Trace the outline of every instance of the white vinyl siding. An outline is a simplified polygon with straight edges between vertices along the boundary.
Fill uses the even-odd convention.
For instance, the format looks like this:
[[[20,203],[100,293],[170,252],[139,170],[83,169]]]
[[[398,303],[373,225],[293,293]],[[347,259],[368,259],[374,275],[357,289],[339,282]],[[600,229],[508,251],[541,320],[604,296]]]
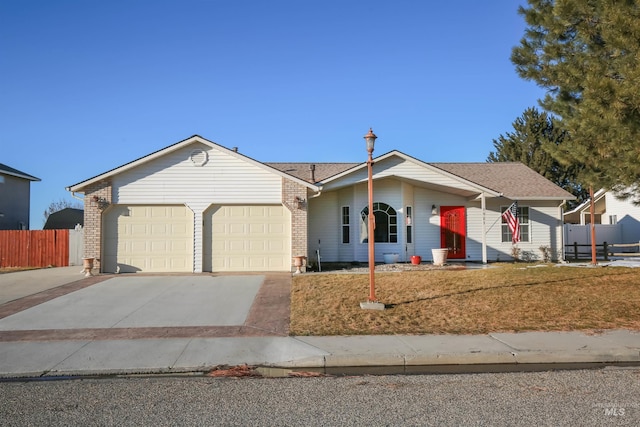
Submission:
[[[347,262],[356,261],[365,262],[368,258],[368,245],[360,242],[361,225],[360,216],[361,210],[368,206],[368,193],[367,184],[363,183],[356,186],[343,189],[339,191],[323,192],[321,197],[309,199],[309,224],[308,245],[310,256],[315,257],[315,252],[319,247],[322,259],[326,262]],[[403,206],[401,187],[401,182],[394,179],[379,180],[374,183],[374,202],[386,203],[395,210]],[[397,218],[396,230],[398,242],[392,243],[376,243],[376,262],[382,262],[384,253],[390,252],[404,254],[404,227],[400,227],[400,214]],[[342,231],[341,206],[350,205],[350,244],[342,244]]]
[[[533,260],[541,258],[542,253],[540,249],[541,246],[550,246],[554,260],[561,251],[562,239],[562,230],[560,218],[560,209],[558,201],[529,201],[525,202],[529,208],[529,232],[530,236],[528,242],[519,242],[517,246],[523,254]],[[502,261],[511,260],[511,253],[512,245],[511,241],[502,242],[502,224],[501,209],[505,207],[504,200],[494,199],[488,199],[486,216],[487,232],[487,255],[489,261]],[[473,228],[469,227],[468,241],[481,241],[481,222],[478,220],[478,226]],[[479,211],[479,201],[477,205]]]
[[[338,204],[336,191],[328,193],[323,193],[319,198],[309,198],[308,203],[308,247],[309,257],[317,263],[316,251],[320,249],[321,259],[328,262],[334,262],[339,260],[339,251],[350,246],[340,244],[340,205]]]
[[[446,172],[417,164],[411,161],[407,161],[398,157],[391,157],[375,163],[373,168],[374,180],[374,195],[379,180],[389,177],[401,176],[408,179],[426,182],[436,186],[450,187],[452,191],[458,191],[470,195],[479,192],[478,188],[449,176]],[[366,167],[362,169],[337,180],[330,182],[323,186],[323,190],[326,191],[342,187],[360,183],[366,183],[368,178],[368,173]]]
[[[374,182],[374,201],[386,203],[395,208],[405,206],[402,214],[398,211],[398,225],[406,222],[406,208],[408,200],[403,200],[403,193],[412,202],[413,249],[404,243],[406,238],[406,227],[398,226],[398,243],[376,243],[376,262],[382,262],[382,253],[393,252],[405,256],[405,245],[410,255],[419,255],[427,261],[432,259],[431,249],[440,247],[440,206],[464,206],[466,211],[466,261],[482,261],[483,219],[480,199],[470,200],[466,197],[416,186],[410,191],[405,188],[409,185],[394,179],[387,179]],[[366,182],[356,186],[330,192],[323,192],[321,196],[310,200],[309,215],[309,250],[311,255],[320,246],[324,262],[346,262],[355,261],[366,262],[368,251],[367,243],[360,243],[360,211],[368,204]],[[562,232],[559,220],[560,210],[558,201],[528,201],[530,242],[520,242],[517,247],[533,256],[541,255],[540,246],[550,246],[555,257],[561,248]],[[487,260],[511,260],[511,242],[501,242],[501,208],[504,204],[504,199],[487,198],[485,215],[487,251]],[[341,206],[351,205],[351,244],[341,244]],[[437,213],[432,213],[432,205],[437,206]]]
[[[133,169],[114,176],[112,185],[113,203],[124,204],[134,203],[143,204],[204,203],[208,205],[213,201],[218,204],[245,203],[249,202],[259,204],[281,203],[282,191],[282,178],[276,174],[241,159],[202,144],[193,144],[161,157]],[[207,152],[208,160],[203,166],[196,166],[191,160],[191,154],[196,148]]]

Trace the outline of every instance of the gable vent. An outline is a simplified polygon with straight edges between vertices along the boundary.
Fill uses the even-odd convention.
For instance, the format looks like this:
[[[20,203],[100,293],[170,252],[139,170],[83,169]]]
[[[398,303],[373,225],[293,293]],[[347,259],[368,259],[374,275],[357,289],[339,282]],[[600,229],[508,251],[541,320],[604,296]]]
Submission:
[[[208,159],[208,155],[206,151],[200,149],[196,149],[191,152],[190,157],[191,162],[196,166],[202,166],[206,163]]]

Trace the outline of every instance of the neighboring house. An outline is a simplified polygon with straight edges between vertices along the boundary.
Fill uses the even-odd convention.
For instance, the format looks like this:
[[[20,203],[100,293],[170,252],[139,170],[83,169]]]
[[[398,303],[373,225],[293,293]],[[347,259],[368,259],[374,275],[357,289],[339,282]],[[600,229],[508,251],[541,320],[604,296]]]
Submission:
[[[0,230],[29,230],[30,202],[30,185],[32,181],[40,181],[40,179],[0,163]]]
[[[620,200],[613,192],[601,189],[594,194],[594,224],[599,225],[596,229],[596,239],[598,243],[605,241],[609,243],[619,243],[626,244],[640,242],[640,206],[634,205],[631,200]],[[592,201],[589,199],[564,214],[565,227],[569,235],[567,242],[569,244],[575,240],[579,243],[586,243],[588,240],[588,232],[581,230],[579,226],[585,226],[591,223],[590,205]],[[573,236],[575,232],[579,237],[583,234],[587,236],[584,240]]]
[[[76,229],[78,225],[82,227],[84,223],[84,212],[82,209],[70,208],[65,208],[52,213],[48,216],[43,229]]]
[[[346,262],[367,260],[367,170],[367,163],[262,163],[196,135],[107,172],[68,187],[71,192],[85,193],[85,256],[97,258],[103,272],[160,271],[291,271],[292,256],[302,255],[313,259],[319,249],[322,262]],[[376,261],[382,261],[383,253],[398,253],[402,262],[415,253],[430,260],[432,248],[449,247],[449,259],[479,261],[510,259],[512,247],[509,229],[502,221],[501,214],[516,199],[519,203],[522,234],[519,250],[540,256],[540,246],[548,246],[556,256],[562,251],[562,206],[572,195],[520,163],[425,163],[396,150],[376,158],[373,169]]]

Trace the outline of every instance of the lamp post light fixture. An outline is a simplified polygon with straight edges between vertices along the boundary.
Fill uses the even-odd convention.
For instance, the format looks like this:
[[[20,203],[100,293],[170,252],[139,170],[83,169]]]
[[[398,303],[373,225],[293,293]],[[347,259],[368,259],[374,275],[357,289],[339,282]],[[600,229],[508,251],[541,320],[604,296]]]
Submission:
[[[375,217],[373,209],[373,184],[372,171],[373,161],[372,156],[374,149],[375,141],[377,137],[370,128],[369,132],[364,137],[366,144],[368,155],[367,168],[368,166],[368,247],[369,277],[369,284],[370,288],[368,300],[359,304],[362,309],[384,310],[384,304],[378,302],[375,293],[375,239],[374,235],[375,225]]]

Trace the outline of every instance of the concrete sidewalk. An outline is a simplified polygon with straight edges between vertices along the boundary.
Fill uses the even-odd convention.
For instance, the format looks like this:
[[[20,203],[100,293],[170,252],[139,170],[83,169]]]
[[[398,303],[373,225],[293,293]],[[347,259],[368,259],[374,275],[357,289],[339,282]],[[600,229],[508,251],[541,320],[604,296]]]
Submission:
[[[204,372],[219,366],[242,364],[313,370],[358,367],[368,368],[385,367],[386,372],[405,372],[417,367],[543,364],[640,363],[640,333],[622,330],[590,334],[575,332],[500,333],[474,336],[438,335],[288,337],[288,318],[290,278],[288,274],[258,276],[168,275],[163,276],[133,275],[83,277],[76,266],[64,269],[50,269],[0,275],[0,295],[11,295],[0,306],[0,377],[15,377],[190,372]]]
[[[398,372],[420,366],[470,365],[587,364],[640,363],[640,333],[620,330],[591,335],[575,332],[496,334],[476,336],[407,336],[293,337],[244,337],[76,341],[34,342],[1,342],[0,347],[0,377],[12,377],[197,372],[207,371],[218,366],[243,364],[298,369],[321,369],[356,367],[386,367]]]

